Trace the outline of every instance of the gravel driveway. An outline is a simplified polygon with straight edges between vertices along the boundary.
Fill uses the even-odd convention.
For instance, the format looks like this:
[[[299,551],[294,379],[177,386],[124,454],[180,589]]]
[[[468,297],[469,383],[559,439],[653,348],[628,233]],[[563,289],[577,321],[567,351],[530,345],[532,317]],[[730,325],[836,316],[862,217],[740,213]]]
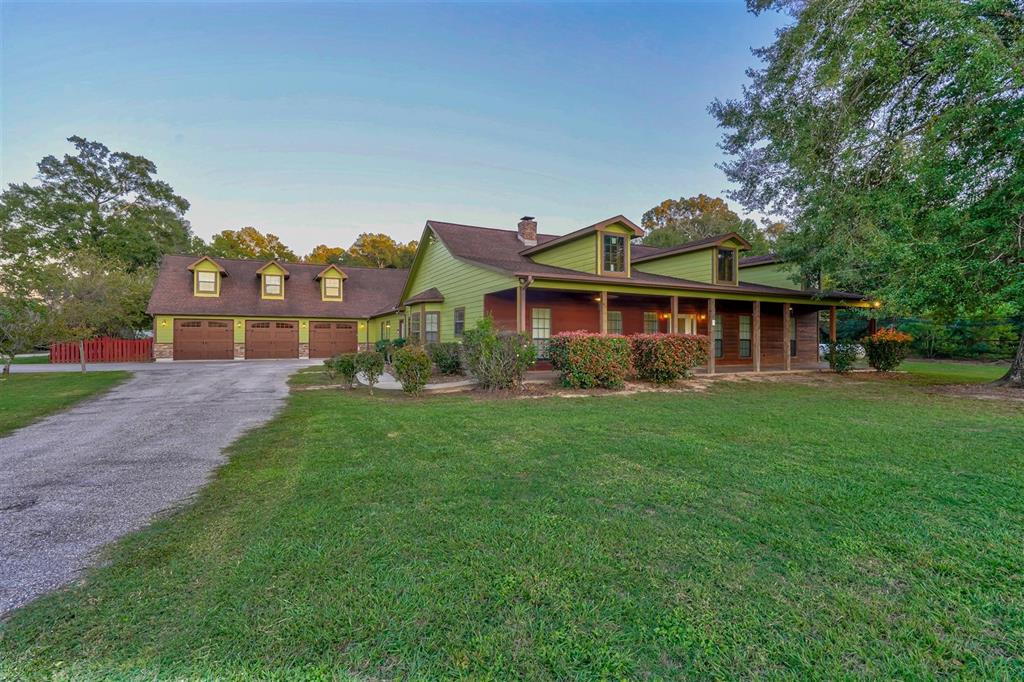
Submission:
[[[220,451],[245,431],[268,421],[284,403],[287,376],[309,361],[254,361],[250,362],[152,363],[113,391],[0,438],[0,615],[76,578],[93,559],[96,550],[125,533],[143,527],[154,514],[186,499],[207,481],[211,471],[225,460]]]

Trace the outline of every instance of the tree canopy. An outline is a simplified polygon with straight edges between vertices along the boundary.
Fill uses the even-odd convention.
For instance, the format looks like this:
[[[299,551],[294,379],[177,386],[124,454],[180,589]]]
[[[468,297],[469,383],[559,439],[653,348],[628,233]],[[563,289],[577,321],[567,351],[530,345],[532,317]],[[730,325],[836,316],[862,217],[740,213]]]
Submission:
[[[888,312],[923,314],[939,319],[1024,316],[1024,7],[1008,0],[837,3],[825,0],[748,0],[748,8],[755,13],[775,9],[791,12],[794,22],[780,30],[773,45],[754,51],[764,64],[751,72],[742,99],[714,102],[709,109],[726,131],[722,147],[733,158],[721,167],[739,188],[729,195],[749,209],[784,216],[793,227],[780,240],[780,254],[798,264],[805,275],[827,273],[829,284],[881,297]],[[1024,338],[1007,382],[1024,382]]]
[[[318,245],[305,258],[305,262],[379,268],[406,268],[411,267],[418,243],[414,240],[404,244],[396,241],[388,235],[381,233],[362,233],[348,249]]]
[[[0,259],[25,266],[50,254],[88,249],[103,256],[117,259],[133,267],[153,266],[165,252],[193,252],[197,242],[184,215],[190,205],[169,184],[156,178],[156,165],[144,157],[124,152],[112,152],[102,143],[74,136],[67,139],[78,151],[60,158],[48,155],[38,163],[37,183],[12,183],[0,197]]]
[[[299,260],[297,255],[281,241],[279,237],[271,233],[264,234],[254,227],[247,226],[237,230],[224,230],[212,236],[209,246],[206,250],[206,254],[211,256],[229,258],[267,260],[278,259],[284,261],[294,262]]]
[[[644,213],[642,217],[642,226],[646,233],[642,239],[644,246],[668,247],[729,232],[737,232],[751,243],[750,255],[761,255],[771,252],[775,234],[759,228],[753,220],[740,218],[722,198],[700,194],[691,198],[668,199]]]

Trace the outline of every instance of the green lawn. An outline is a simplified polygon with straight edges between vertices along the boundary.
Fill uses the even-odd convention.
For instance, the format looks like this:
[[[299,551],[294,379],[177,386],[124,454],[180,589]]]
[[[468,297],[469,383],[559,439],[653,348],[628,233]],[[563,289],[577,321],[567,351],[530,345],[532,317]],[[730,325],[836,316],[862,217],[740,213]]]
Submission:
[[[0,436],[50,414],[66,409],[75,403],[109,389],[129,376],[128,372],[92,372],[84,374],[69,372],[49,373],[12,373],[6,381],[0,381]]]
[[[23,355],[15,357],[12,364],[49,364],[49,355]]]
[[[335,390],[296,392],[279,418],[233,445],[231,459],[193,505],[120,542],[85,584],[43,599],[16,614],[1,633],[0,678],[327,679],[346,674],[358,679],[624,679],[791,677],[1024,677],[1024,406],[936,395],[899,380],[849,379],[720,382],[704,392],[559,399],[496,400],[465,395],[414,399]]]
[[[1008,365],[1004,363],[983,363],[923,360],[907,360],[900,365],[899,369],[913,374],[919,383],[932,384],[953,384],[990,382],[1000,378],[1007,372]]]

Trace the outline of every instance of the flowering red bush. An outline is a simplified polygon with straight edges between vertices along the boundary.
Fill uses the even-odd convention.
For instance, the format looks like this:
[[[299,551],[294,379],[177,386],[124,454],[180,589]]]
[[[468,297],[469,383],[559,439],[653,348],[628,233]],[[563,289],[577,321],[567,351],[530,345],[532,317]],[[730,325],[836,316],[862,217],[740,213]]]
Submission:
[[[911,335],[899,331],[894,328],[883,328],[871,335],[862,339],[869,365],[879,371],[890,371],[896,368],[906,357],[909,352],[913,339]]]
[[[613,388],[620,388],[632,369],[630,344],[626,337],[619,335],[601,334],[578,331],[558,333],[550,339],[548,348],[550,359],[555,370],[559,372],[563,385],[575,388],[590,388],[594,387]]]
[[[669,383],[677,379],[690,376],[692,368],[702,365],[707,360],[709,349],[709,337],[704,335],[662,334],[639,334],[628,337],[632,350],[632,361],[638,377],[643,380],[658,383]]]

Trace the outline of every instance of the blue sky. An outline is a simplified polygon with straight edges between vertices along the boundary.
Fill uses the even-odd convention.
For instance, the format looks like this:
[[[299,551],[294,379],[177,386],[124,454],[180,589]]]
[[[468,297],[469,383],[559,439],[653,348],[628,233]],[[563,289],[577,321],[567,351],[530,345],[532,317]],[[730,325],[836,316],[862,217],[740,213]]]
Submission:
[[[723,192],[729,184],[714,164],[722,159],[720,133],[706,110],[712,98],[738,96],[746,68],[756,63],[749,48],[768,44],[784,16],[749,16],[740,1],[655,4],[224,4],[218,3],[2,4],[2,145],[0,169],[4,183],[31,180],[40,157],[70,151],[64,139],[75,133],[152,159],[165,180],[193,204],[188,216],[200,236],[249,224],[275,233],[301,254],[318,243],[347,246],[362,231],[385,231],[402,240],[417,238],[427,218],[511,228],[524,213],[537,216],[542,232],[563,233],[620,212],[638,222],[643,212],[667,197]]]

